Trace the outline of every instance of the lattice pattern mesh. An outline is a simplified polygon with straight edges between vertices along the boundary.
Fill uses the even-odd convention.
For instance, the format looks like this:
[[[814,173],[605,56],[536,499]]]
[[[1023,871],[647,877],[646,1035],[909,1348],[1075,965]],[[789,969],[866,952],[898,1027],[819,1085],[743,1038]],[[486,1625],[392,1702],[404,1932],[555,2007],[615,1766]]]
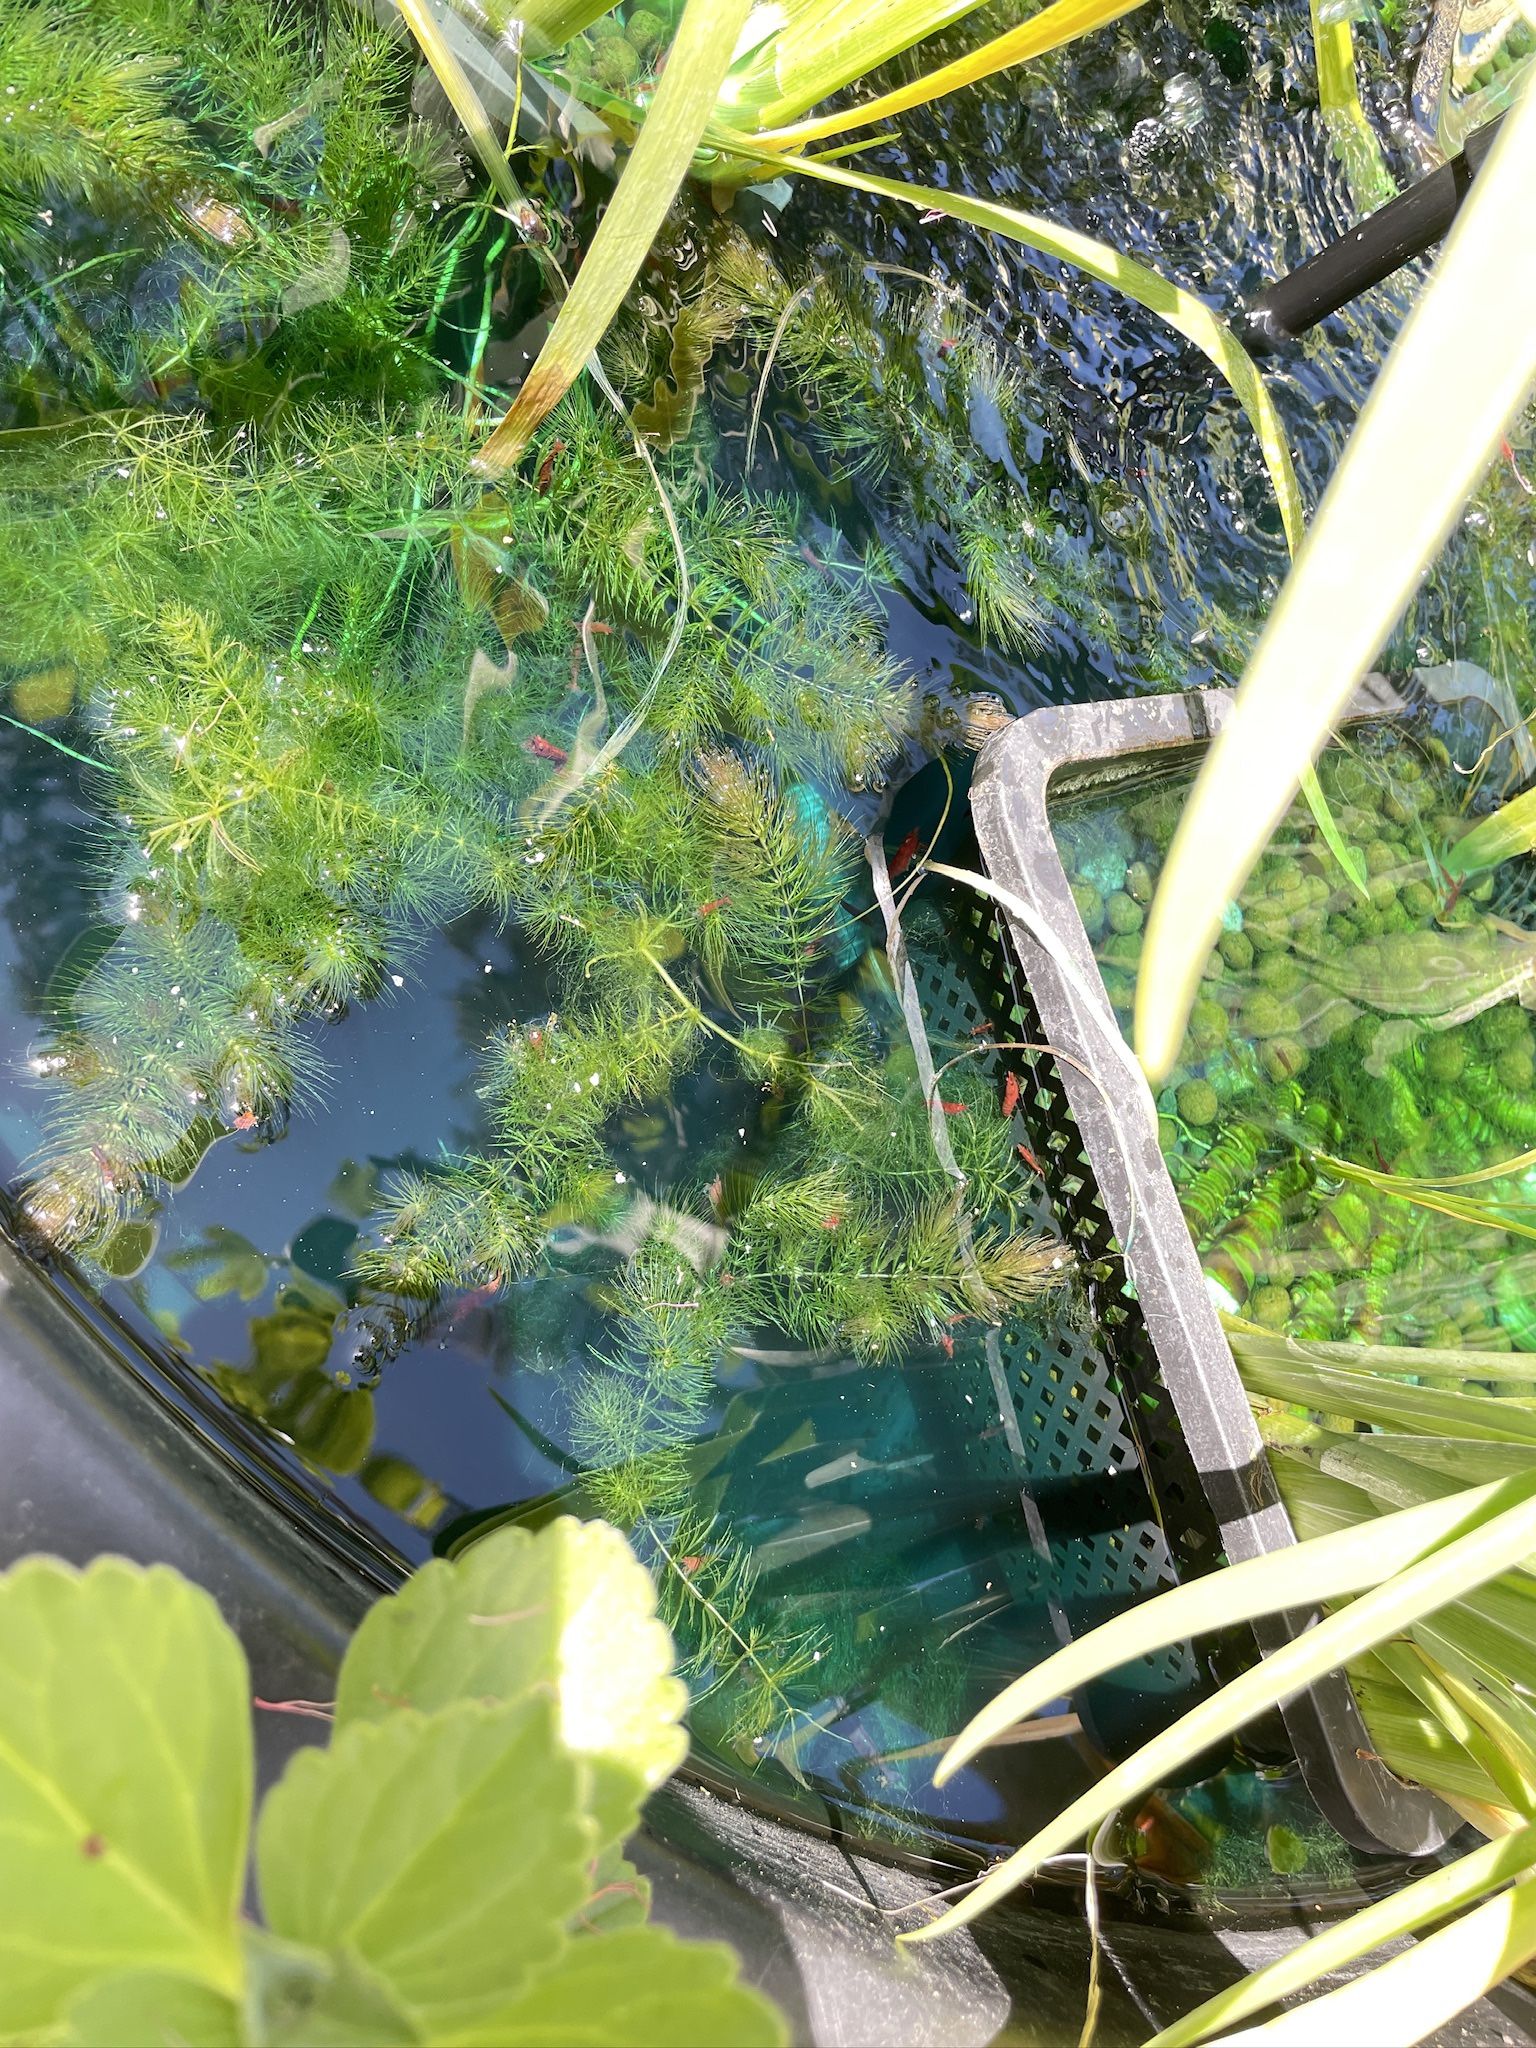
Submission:
[[[1121,1389],[1119,1372],[1101,1346],[1096,1330],[1126,1331],[1141,1324],[1120,1280],[1115,1246],[1054,1064],[1047,1055],[995,1051],[982,1056],[999,1075],[1011,1068],[1020,1079],[1019,1137],[1045,1169],[1031,1221],[1037,1229],[1067,1234],[1090,1292],[1066,1290],[1057,1306],[1011,1322],[1001,1333],[1002,1427],[988,1434],[987,1459],[1018,1475],[1038,1511],[1050,1552],[1053,1595],[1074,1634],[1147,1593],[1173,1583],[1177,1576]],[[966,969],[954,959],[913,957],[913,967],[935,1056],[941,1064],[951,1048],[976,1050],[980,1028],[989,1024],[997,1040],[1039,1041],[1040,1030],[1007,983],[1003,954],[989,915],[974,899],[956,896],[947,922]],[[1148,1666],[1147,1685],[1156,1690],[1187,1685],[1194,1679],[1187,1650],[1177,1649]]]

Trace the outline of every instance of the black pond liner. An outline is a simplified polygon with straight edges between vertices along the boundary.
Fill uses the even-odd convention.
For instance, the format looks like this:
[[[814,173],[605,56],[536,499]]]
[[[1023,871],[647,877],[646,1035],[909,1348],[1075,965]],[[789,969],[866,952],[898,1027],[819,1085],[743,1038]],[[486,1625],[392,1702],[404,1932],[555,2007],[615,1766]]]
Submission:
[[[1061,1053],[1019,1053],[1025,1118],[1044,1128],[1057,1215],[1089,1278],[1101,1340],[1088,1368],[1057,1384],[1056,1399],[1070,1429],[1114,1390],[1151,1484],[1165,1540],[1179,1571],[1187,1575],[1285,1548],[1295,1541],[1151,1121],[1138,1114],[1108,1036],[1121,1037],[1048,820],[1048,803],[1136,783],[1151,772],[1194,761],[1231,711],[1231,691],[1209,691],[1039,709],[996,734],[982,754],[971,789],[979,851],[991,878],[1028,908],[1035,924],[974,897],[955,906],[956,925],[1000,1038],[1051,1045]],[[1347,1678],[1336,1671],[1284,1705],[1285,1726],[1314,1802],[1337,1832],[1358,1849],[1418,1857],[1441,1848],[1460,1824],[1440,1802],[1402,1783],[1377,1762]],[[1310,1624],[1312,1614],[1292,1613],[1251,1623],[1261,1653],[1278,1648]],[[1351,716],[1378,720],[1404,708],[1388,685],[1371,678]]]
[[[97,1302],[68,1265],[31,1259],[0,1212],[0,1568],[33,1551],[83,1564],[103,1551],[175,1566],[212,1592],[246,1648],[255,1697],[268,1701],[328,1699],[345,1642],[367,1606],[409,1568],[279,1462],[269,1441],[228,1409],[170,1353],[157,1353]],[[1077,1888],[1061,1882],[1027,1887],[956,1939],[916,1951],[895,1949],[891,1932],[921,1916],[924,1901],[967,1874],[954,1864],[876,1848],[754,1808],[749,1787],[685,1776],[654,1797],[629,1854],[653,1884],[655,1916],[689,1938],[729,1940],[748,1975],[785,2009],[794,2041],[818,2048],[982,2048],[996,2040],[1055,2048],[1079,2037],[1093,1956]],[[1150,2034],[1332,1918],[1366,1903],[1364,1890],[1224,1897],[1209,1920],[1164,1887],[1103,1887],[1097,2048],[1137,2048]],[[1536,2039],[1536,1999],[1507,1984],[1455,2025],[1455,2048],[1506,2048],[1511,2039]],[[320,1737],[317,1721],[257,1711],[257,1785],[270,1786],[297,1748]],[[1420,1872],[1399,1858],[1361,1879],[1372,1893]]]
[[[167,1354],[158,1356],[96,1302],[67,1266],[36,1263],[0,1228],[0,1565],[38,1550],[81,1564],[104,1551],[173,1565],[209,1589],[244,1643],[258,1699],[328,1699],[343,1646],[369,1602],[403,1576],[406,1566],[277,1464],[270,1447]],[[1088,1993],[1090,1950],[1079,1893],[1061,1883],[1018,1895],[963,1936],[921,1951],[897,1951],[890,1937],[928,1897],[965,1873],[911,1856],[883,1860],[868,1847],[780,1823],[746,1803],[741,1785],[671,1784],[653,1799],[630,1854],[654,1885],[656,1916],[689,1937],[729,1940],[742,1956],[745,1973],[784,2006],[795,2041],[828,2048],[979,2048],[994,2040],[1056,2044],[1077,2039]],[[1353,1889],[1316,1900],[1272,1896],[1224,1904],[1218,1933],[1167,1894],[1142,1885],[1134,1896],[1105,1896],[1098,2048],[1128,2048],[1246,1972],[1254,1959],[1311,1932],[1318,1908],[1331,1915],[1364,1903]],[[319,1737],[321,1724],[284,1713],[256,1712],[258,1786],[270,1785],[296,1748]],[[1457,2036],[1461,2048],[1508,2043],[1511,2023],[1529,2032],[1536,2005],[1507,1989]]]

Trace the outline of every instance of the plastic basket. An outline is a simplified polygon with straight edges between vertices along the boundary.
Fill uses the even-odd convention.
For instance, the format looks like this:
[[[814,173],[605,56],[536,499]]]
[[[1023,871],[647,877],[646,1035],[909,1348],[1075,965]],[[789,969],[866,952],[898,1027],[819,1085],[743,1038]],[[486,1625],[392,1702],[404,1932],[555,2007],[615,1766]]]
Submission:
[[[1100,791],[1197,756],[1230,711],[1231,692],[1199,691],[1155,698],[1040,709],[995,735],[979,759],[970,799],[979,849],[989,876],[1030,911],[1031,919],[992,908],[971,891],[954,899],[955,932],[999,1037],[1052,1047],[1053,1052],[1017,1054],[1027,1116],[1045,1135],[1047,1174],[1057,1219],[1078,1254],[1113,1368],[1100,1383],[1064,1360],[1056,1393],[1069,1435],[1108,1402],[1133,1433],[1168,1551],[1181,1576],[1281,1549],[1295,1541],[1150,1120],[1136,1113],[1105,1034],[1118,1033],[1089,938],[1074,903],[1047,813],[1047,799]],[[1460,1824],[1438,1801],[1401,1783],[1376,1761],[1348,1680],[1336,1672],[1284,1706],[1285,1728],[1319,1811],[1359,1849],[1413,1856],[1436,1850]],[[1260,1651],[1275,1649],[1308,1625],[1312,1615],[1291,1614],[1252,1623]],[[1357,699],[1354,716],[1381,718],[1403,708],[1384,683]],[[1030,921],[1054,935],[1051,949],[1037,939]]]

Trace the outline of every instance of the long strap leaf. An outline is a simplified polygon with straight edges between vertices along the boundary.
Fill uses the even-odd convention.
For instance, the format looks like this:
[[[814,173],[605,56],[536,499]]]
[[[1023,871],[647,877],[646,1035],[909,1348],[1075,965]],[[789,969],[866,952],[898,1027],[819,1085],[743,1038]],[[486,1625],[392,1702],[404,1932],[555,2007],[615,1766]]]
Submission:
[[[1315,1540],[1300,1557],[1293,1548],[1270,1553],[1174,1587],[1131,1609],[1062,1648],[995,1696],[962,1730],[935,1770],[935,1783],[941,1785],[1009,1727],[1101,1675],[1191,1635],[1222,1629],[1254,1618],[1349,1595],[1378,1584],[1384,1575],[1405,1568],[1488,1516],[1536,1495],[1536,1475],[1458,1491],[1453,1500],[1435,1501]]]
[[[1146,307],[1200,349],[1225,377],[1254,426],[1276,496],[1287,539],[1294,552],[1300,545],[1304,526],[1301,498],[1282,423],[1259,370],[1226,323],[1198,297],[1095,238],[1019,210],[957,192],[900,182],[800,155],[785,155],[753,148],[744,151],[762,162],[870,195],[892,198],[924,211],[938,211],[1070,263]]]
[[[1529,198],[1536,185],[1536,95],[1527,95],[1511,114],[1465,203],[1430,282],[1388,359],[1253,655],[1232,715],[1210,748],[1174,839],[1149,919],[1136,995],[1136,1043],[1150,1075],[1161,1080],[1175,1063],[1199,977],[1227,905],[1236,895],[1295,794],[1301,777],[1391,630],[1424,565],[1434,556],[1536,372],[1536,264],[1529,260]]]
[[[397,7],[450,103],[499,197],[509,209],[521,205],[522,196],[482,101],[446,37],[429,0],[396,0]]]
[[[753,139],[761,146],[773,149],[789,149],[888,119],[1063,46],[1137,9],[1145,0],[1054,0],[1036,15],[963,56],[873,100],[785,127],[758,131]]]
[[[1499,1514],[1483,1508],[1478,1523],[1293,1639],[1196,1706],[1063,1809],[1021,1849],[991,1870],[975,1889],[936,1921],[901,1938],[924,1942],[966,1924],[1030,1877],[1048,1857],[1075,1847],[1130,1800],[1167,1781],[1190,1760],[1239,1729],[1258,1714],[1403,1630],[1536,1550],[1536,1487],[1528,1479],[1497,1490],[1503,1499],[1518,1502]],[[1305,1561],[1293,1550],[1288,1559],[1298,1570],[1292,1604],[1306,1604]],[[1381,1541],[1393,1518],[1385,1517],[1366,1528]],[[1246,1567],[1234,1567],[1217,1577],[1235,1580]]]
[[[1188,2048],[1274,2004],[1393,1940],[1407,1936],[1527,1872],[1536,1861],[1536,1826],[1529,1826],[1474,1851],[1448,1866],[1318,1931],[1287,1954],[1212,1997],[1147,2042],[1146,2048]]]
[[[1224,2048],[1332,2048],[1347,2042],[1350,2048],[1410,2048],[1447,2023],[1536,1952],[1536,1879],[1530,1878],[1360,1978],[1263,2026],[1218,2037]]]
[[[475,469],[489,478],[501,475],[519,459],[542,420],[570,387],[601,340],[631,286],[679,190],[710,117],[753,0],[688,0],[668,55],[665,71],[630,157],[570,291],[513,404],[475,460]]]

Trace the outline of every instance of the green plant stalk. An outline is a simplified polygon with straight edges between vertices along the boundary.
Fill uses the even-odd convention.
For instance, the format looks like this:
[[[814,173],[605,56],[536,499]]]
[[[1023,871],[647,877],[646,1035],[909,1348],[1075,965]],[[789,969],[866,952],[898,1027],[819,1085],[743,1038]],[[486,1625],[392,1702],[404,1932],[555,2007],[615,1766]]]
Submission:
[[[1050,1856],[1071,1848],[1129,1800],[1163,1782],[1187,1760],[1318,1677],[1345,1664],[1510,1567],[1536,1547],[1536,1486],[1528,1480],[1492,1490],[1501,1502],[1515,1502],[1500,1512],[1487,1494],[1463,1521],[1469,1526],[1288,1643],[1204,1701],[1067,1806],[1016,1853],[991,1870],[972,1893],[932,1923],[900,1938],[925,1942],[966,1924],[1026,1880]],[[1288,1607],[1305,1607],[1310,1601],[1311,1556],[1295,1551],[1282,1555],[1295,1569]],[[1044,1698],[1054,1698],[1064,1689],[1056,1675],[1072,1652],[1068,1649],[1045,1661],[1030,1677],[1051,1686]],[[935,1782],[943,1782],[971,1749],[968,1730],[943,1760]],[[1106,1638],[1115,1648],[1112,1667],[1120,1662],[1115,1623],[1097,1631],[1099,1656]],[[1384,1517],[1361,1527],[1384,1543],[1394,1517]],[[1216,1575],[1235,1581],[1250,1564]],[[1153,1602],[1135,1617],[1143,1623],[1158,1603]]]
[[[1322,11],[1324,0],[1309,0],[1321,112],[1334,149],[1343,166],[1353,201],[1360,212],[1369,213],[1394,196],[1396,189],[1374,131],[1365,114],[1359,98],[1352,28],[1348,19],[1324,20]]]
[[[1525,1223],[1504,1209],[1449,1193],[1440,1185],[1405,1178],[1319,1153],[1318,1162],[1330,1174],[1426,1210],[1526,1238],[1536,1239],[1536,1225]]]
[[[1530,189],[1536,181],[1536,97],[1528,96],[1512,113],[1456,222],[1427,289],[1411,315],[1373,391],[1247,670],[1233,714],[1211,746],[1175,835],[1148,920],[1135,1004],[1135,1042],[1150,1076],[1161,1081],[1176,1062],[1205,960],[1218,935],[1224,906],[1238,894],[1311,763],[1476,482],[1493,444],[1536,375],[1536,266],[1511,262],[1511,251],[1523,247]],[[1457,366],[1476,360],[1476,377],[1456,375]]]
[[[1067,262],[1140,303],[1197,346],[1225,377],[1247,414],[1257,436],[1276,496],[1287,539],[1293,549],[1299,546],[1304,525],[1300,493],[1281,422],[1260,372],[1229,327],[1195,295],[1090,236],[993,202],[931,187],[907,184],[804,156],[785,156],[752,147],[755,160],[868,195],[892,198],[923,211],[938,211]]]
[[[449,101],[494,188],[508,209],[521,209],[526,203],[483,105],[432,11],[431,0],[394,0],[400,12]]]
[[[1467,1854],[1451,1864],[1313,1934],[1291,1952],[1217,1994],[1153,2037],[1145,2048],[1189,2048],[1227,2030],[1389,1942],[1402,1938],[1470,1905],[1488,1893],[1529,1871],[1536,1862],[1536,1826],[1528,1826]]]
[[[679,190],[709,120],[752,0],[688,0],[668,55],[667,66],[628,163],[570,291],[513,404],[475,459],[476,472],[490,480],[502,475],[520,459],[536,429],[592,357],[629,290]]]

